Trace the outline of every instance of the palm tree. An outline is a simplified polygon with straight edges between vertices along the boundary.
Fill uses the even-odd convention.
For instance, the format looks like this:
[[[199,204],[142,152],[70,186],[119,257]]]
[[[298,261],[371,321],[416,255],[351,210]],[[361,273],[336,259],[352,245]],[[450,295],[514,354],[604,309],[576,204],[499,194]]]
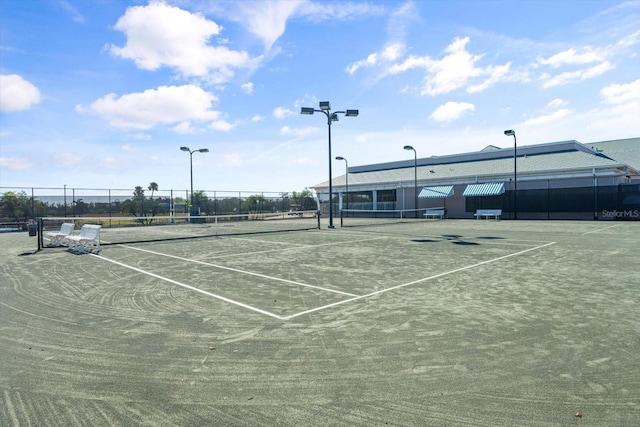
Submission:
[[[148,191],[149,190],[152,192],[150,198],[151,196],[151,200],[153,200],[153,196],[155,191],[158,191],[158,184],[155,182],[151,182],[148,187]]]
[[[140,186],[136,186],[133,193],[134,197],[139,198],[141,204],[141,208],[140,212],[141,216],[144,216],[143,204],[144,200],[144,189]]]
[[[153,196],[155,191],[158,191],[158,185],[156,182],[152,181],[149,185],[147,189],[151,191],[151,197],[150,195],[151,203],[151,210],[152,216],[155,216],[156,212],[156,206],[153,201]]]

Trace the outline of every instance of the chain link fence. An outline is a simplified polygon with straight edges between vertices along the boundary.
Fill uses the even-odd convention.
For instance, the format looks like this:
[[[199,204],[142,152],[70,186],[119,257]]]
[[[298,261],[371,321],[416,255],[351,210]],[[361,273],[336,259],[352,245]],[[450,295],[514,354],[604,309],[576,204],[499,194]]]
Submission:
[[[192,200],[188,190],[151,190],[138,187],[134,189],[99,189],[66,187],[60,188],[32,187],[0,187],[0,226],[22,224],[26,229],[26,224],[40,217],[52,216],[56,217],[101,216],[107,217],[128,216],[136,216],[143,217],[165,215],[184,215],[188,213],[202,215],[287,212],[289,211],[318,210],[317,200],[306,189],[300,193],[275,192],[209,191],[195,191]]]

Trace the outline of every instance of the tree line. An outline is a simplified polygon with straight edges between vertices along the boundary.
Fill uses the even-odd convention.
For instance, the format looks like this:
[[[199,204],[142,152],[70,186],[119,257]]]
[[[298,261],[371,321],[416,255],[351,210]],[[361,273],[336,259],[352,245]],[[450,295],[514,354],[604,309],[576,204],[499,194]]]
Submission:
[[[189,210],[191,201],[181,197],[156,196],[160,188],[156,182],[152,182],[145,188],[136,185],[130,199],[111,201],[84,201],[82,197],[72,200],[70,204],[47,202],[28,195],[25,191],[8,191],[3,193],[0,199],[0,222],[22,223],[38,217],[87,216],[130,216],[143,217],[174,214],[185,215]],[[199,208],[200,215],[232,214],[237,213],[264,213],[286,211],[293,209],[306,210],[316,210],[317,206],[311,191],[306,187],[302,192],[280,193],[279,197],[265,197],[260,194],[251,195],[247,197],[237,197],[211,198],[202,190],[194,191],[192,204]],[[151,193],[146,195],[145,190]]]

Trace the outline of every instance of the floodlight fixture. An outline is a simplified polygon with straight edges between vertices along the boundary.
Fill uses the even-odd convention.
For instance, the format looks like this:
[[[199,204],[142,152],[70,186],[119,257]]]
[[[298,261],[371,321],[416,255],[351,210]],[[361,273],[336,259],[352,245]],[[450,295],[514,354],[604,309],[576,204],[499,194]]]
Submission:
[[[319,102],[319,110],[309,107],[301,107],[301,114],[313,115],[316,112],[321,112],[327,117],[328,135],[329,172],[329,224],[328,228],[334,228],[333,221],[333,202],[332,198],[333,194],[332,183],[332,166],[331,143],[331,123],[339,120],[339,114],[344,114],[348,117],[354,117],[358,116],[359,112],[357,109],[349,109],[345,111],[336,111],[332,113],[330,103],[329,101]]]
[[[341,156],[338,156],[334,158],[337,160],[345,161],[345,173],[346,185],[344,197],[346,208],[347,210],[348,208],[348,201],[349,189],[349,185],[348,176],[349,178],[348,171],[348,163],[347,159]]]
[[[418,211],[417,213],[418,205],[418,196],[417,175],[417,152],[413,146],[409,145],[405,145],[403,148],[406,150],[413,150],[414,152],[414,186],[415,196],[414,201],[415,215],[417,219]]]
[[[194,150],[190,150],[190,148],[185,146],[181,146],[179,150],[187,152],[190,154],[190,171],[191,193],[191,208],[189,211],[191,216],[193,210],[196,214],[194,207],[196,206],[194,205],[193,188],[193,162],[192,164],[193,153],[197,152],[204,153],[209,153],[209,148],[203,148]]]
[[[514,220],[517,219],[517,145],[516,134],[514,130],[509,129],[504,131],[504,135],[509,136],[513,136],[514,140],[514,162],[513,195],[514,202],[513,211],[514,215],[513,216]]]

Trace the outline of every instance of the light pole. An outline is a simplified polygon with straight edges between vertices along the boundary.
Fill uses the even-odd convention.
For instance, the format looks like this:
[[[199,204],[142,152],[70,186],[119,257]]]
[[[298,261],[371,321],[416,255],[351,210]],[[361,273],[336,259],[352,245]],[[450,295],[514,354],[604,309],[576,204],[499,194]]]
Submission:
[[[192,156],[194,152],[197,152],[206,153],[210,151],[206,148],[203,148],[195,150],[190,150],[190,148],[184,146],[179,148],[182,151],[189,152],[190,156],[190,171],[191,193],[191,205],[189,210],[189,214],[192,215],[194,210],[195,205],[194,204],[193,181],[193,175]]]
[[[414,202],[415,214],[416,219],[418,214],[417,208],[418,210],[418,196],[417,187],[418,189],[417,182],[417,153],[413,146],[407,145],[403,147],[406,150],[413,150],[414,152],[414,178],[415,198]]]
[[[311,115],[315,112],[321,112],[327,117],[328,133],[328,145],[329,167],[329,224],[328,228],[334,228],[333,221],[332,190],[332,166],[331,143],[331,127],[332,121],[338,121],[338,114],[343,114],[347,117],[357,117],[360,111],[356,109],[348,109],[345,111],[338,111],[331,113],[330,101],[323,101],[319,103],[319,110],[314,108],[306,107],[301,107],[301,114]]]
[[[348,209],[348,194],[349,190],[348,183],[348,163],[347,159],[341,156],[338,156],[334,158],[337,160],[344,160],[345,162],[345,168],[346,186],[345,195],[346,205],[346,209]]]
[[[513,219],[517,219],[517,145],[516,134],[514,130],[505,130],[504,133],[507,136],[513,136],[514,140],[514,188],[513,186],[514,192],[514,205],[513,209],[514,213]]]

